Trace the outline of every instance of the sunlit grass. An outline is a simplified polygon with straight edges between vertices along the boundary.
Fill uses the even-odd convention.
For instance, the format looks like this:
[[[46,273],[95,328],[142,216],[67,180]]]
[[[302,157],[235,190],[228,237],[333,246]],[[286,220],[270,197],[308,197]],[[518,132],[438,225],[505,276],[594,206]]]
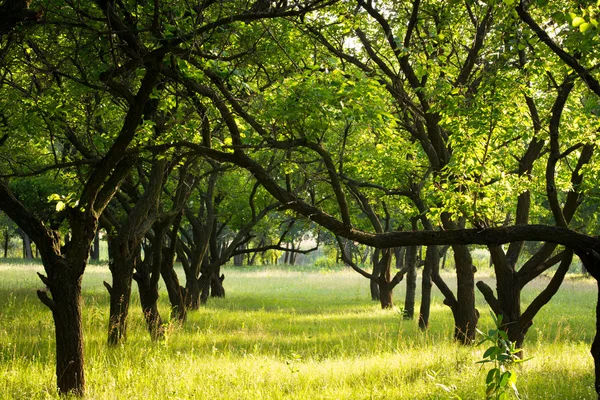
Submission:
[[[105,346],[109,297],[101,284],[111,276],[104,265],[89,266],[84,278],[84,316],[86,368],[89,399],[180,399],[191,398],[248,399],[432,399],[452,398],[445,388],[464,399],[482,399],[486,369],[476,363],[484,349],[458,346],[452,342],[452,317],[436,290],[433,302],[430,331],[419,332],[416,321],[402,321],[400,309],[382,312],[369,298],[367,281],[352,271],[305,272],[263,268],[225,269],[227,298],[210,300],[208,305],[190,313],[185,327],[168,326],[166,341],[153,344],[145,330],[137,297],[134,293],[127,344],[113,350]],[[593,388],[593,363],[588,351],[594,332],[595,283],[591,280],[578,277],[566,281],[560,292],[540,314],[526,339],[525,353],[533,358],[517,369],[519,388],[524,399],[595,399]],[[57,398],[54,387],[54,332],[50,313],[36,298],[35,289],[42,286],[35,273],[42,268],[34,264],[0,264],[0,399]],[[529,302],[548,278],[541,278],[522,294]],[[480,328],[485,329],[492,325],[482,298],[478,298],[482,318]],[[394,293],[397,307],[403,304],[404,285]],[[164,294],[160,306],[164,318],[168,319],[169,307]],[[482,271],[479,278],[491,281],[488,271]],[[455,284],[449,271],[448,283]]]

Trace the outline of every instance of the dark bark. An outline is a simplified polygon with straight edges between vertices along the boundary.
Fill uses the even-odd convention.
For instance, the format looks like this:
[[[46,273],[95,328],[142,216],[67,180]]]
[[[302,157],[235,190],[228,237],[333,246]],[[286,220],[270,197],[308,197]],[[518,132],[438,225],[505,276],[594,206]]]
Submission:
[[[220,274],[220,267],[215,267],[211,275],[211,280],[210,284],[211,288],[211,297],[215,297],[224,298],[225,296],[225,290],[223,286],[223,282],[225,278],[225,274]]]
[[[81,277],[74,280],[69,274],[69,270],[60,265],[55,267],[55,277],[48,281],[52,299],[47,298],[44,292],[38,292],[38,296],[46,305],[50,305],[55,325],[56,349],[56,367],[57,385],[61,393],[72,393],[78,396],[84,395],[85,386],[83,340],[81,309]]]
[[[95,236],[91,253],[91,260],[95,261],[99,261],[100,257],[100,242],[99,231],[97,231]]]
[[[81,278],[74,281],[67,276],[57,276],[51,286],[52,300],[52,314],[54,321],[56,340],[56,370],[57,384],[61,393],[73,393],[77,395],[83,395],[85,384],[85,377],[83,369],[84,360],[83,355],[83,338],[81,314]]]
[[[477,323],[478,323],[479,313],[475,306],[475,270],[469,248],[464,245],[452,245],[456,270],[457,283],[456,302],[452,309],[455,322],[454,339],[460,343],[465,344],[472,344],[475,339]],[[464,221],[457,223],[451,219],[449,215],[445,213],[442,216],[442,222],[445,229],[455,229],[459,226],[464,226]]]
[[[400,272],[398,272],[392,280],[391,273],[391,269],[392,249],[380,249],[380,257],[378,261],[378,265],[379,275],[377,280],[379,291],[379,298],[382,309],[388,309],[393,308],[393,290],[395,287],[401,280],[406,272],[406,268]]]
[[[170,263],[165,263],[161,268],[161,275],[165,283],[171,306],[171,318],[180,321],[181,323],[185,322],[187,316],[185,300],[185,288],[181,286],[177,275],[173,267],[174,267],[172,262]]]
[[[4,242],[3,246],[4,250],[4,258],[7,258],[9,245],[10,241],[10,236],[9,232],[10,232],[9,228],[7,227],[5,231]]]
[[[405,259],[405,266],[407,270],[406,277],[406,289],[405,302],[403,316],[404,319],[412,320],[414,317],[417,280],[417,246],[409,246],[406,248]]]
[[[595,375],[595,389],[599,399],[600,399],[600,252],[589,248],[576,248],[575,252],[581,260],[592,277],[597,281],[598,293],[596,308],[596,333],[590,351],[594,361]]]
[[[421,330],[425,330],[429,327],[429,323],[431,302],[432,278],[432,274],[434,270],[438,270],[440,258],[438,246],[432,245],[434,246],[428,246],[426,252],[425,262],[422,274],[422,284],[421,303],[419,317],[419,327]]]
[[[382,309],[389,309],[393,308],[393,286],[388,282],[383,280],[378,283],[380,301]]]
[[[24,259],[32,259],[33,257],[31,245],[31,241],[28,235],[24,232],[21,233],[22,238],[23,256]]]
[[[200,304],[206,304],[210,295],[210,290],[212,278],[212,274],[208,271],[203,272],[198,280],[200,289]]]
[[[372,265],[373,267],[372,272],[372,276],[378,277],[380,274],[380,264],[379,260],[381,251],[379,249],[375,249],[372,256]],[[372,279],[370,281],[370,289],[371,299],[374,301],[380,301],[381,297],[380,290],[379,286],[376,280]]]
[[[30,1],[22,0],[5,0],[0,6],[0,37],[10,32],[20,24],[27,22],[35,22],[40,20],[43,15],[43,11],[36,11],[28,9]]]
[[[163,244],[167,227],[173,220],[163,219],[155,222],[152,227],[153,235],[151,235],[149,240],[150,244],[144,247],[144,261],[138,260],[136,264],[136,272],[132,275],[138,287],[140,298],[140,303],[150,337],[154,341],[164,338],[164,328],[158,308],[158,302],[159,296],[158,283],[160,278],[162,265],[164,261]]]
[[[600,400],[600,296],[597,300],[596,311],[596,334],[593,341],[590,351],[594,361],[595,375],[595,388]],[[596,277],[599,294],[600,292],[600,281]]]
[[[166,287],[171,307],[171,319],[179,321],[181,323],[185,322],[187,315],[185,300],[185,289],[180,284],[177,274],[174,269],[175,255],[175,251],[177,244],[177,232],[179,223],[181,219],[179,217],[172,230],[170,246],[163,249],[163,258],[160,272]]]
[[[147,273],[139,273],[138,270],[133,276],[138,286],[141,307],[147,326],[148,331],[152,340],[157,341],[164,338],[164,328],[157,304],[159,296],[158,287],[152,280],[151,274]]]
[[[117,345],[126,339],[127,320],[131,294],[132,279],[135,268],[143,268],[138,261],[142,240],[152,226],[158,215],[158,203],[164,182],[167,165],[165,159],[154,161],[144,193],[140,195],[137,191],[131,191],[128,197],[137,199],[134,207],[130,209],[127,201],[123,200],[121,202],[124,208],[128,211],[125,220],[120,224],[107,209],[102,221],[107,229],[115,230],[119,233],[116,238],[110,240],[109,246],[112,259],[109,263],[113,281],[111,285],[105,283],[105,287],[109,290],[111,307],[110,308],[108,338],[108,345]]]
[[[475,307],[475,272],[470,253],[466,246],[453,246],[457,277],[457,282],[456,309],[454,310],[455,324],[455,329],[454,338],[459,342],[465,344],[472,344],[475,338],[479,313]]]
[[[197,310],[200,306],[200,297],[202,288],[198,278],[193,277],[192,279],[186,278],[185,297],[185,301],[186,307],[192,310]]]
[[[112,284],[104,283],[109,293],[110,301],[108,336],[107,342],[111,346],[115,346],[125,341],[126,337],[128,314],[131,296],[132,279],[136,258],[119,246],[109,241],[109,248],[115,258],[109,263],[112,279]]]

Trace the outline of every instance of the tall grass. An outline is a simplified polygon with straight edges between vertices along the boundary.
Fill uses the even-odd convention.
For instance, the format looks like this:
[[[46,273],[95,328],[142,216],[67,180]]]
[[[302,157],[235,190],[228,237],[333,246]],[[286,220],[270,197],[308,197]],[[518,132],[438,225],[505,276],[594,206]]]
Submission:
[[[101,283],[111,278],[106,266],[96,265],[88,268],[84,277],[84,316],[86,369],[89,399],[100,399],[438,399],[450,398],[455,394],[464,399],[483,399],[485,371],[476,363],[484,349],[455,345],[452,340],[452,316],[437,292],[433,301],[430,330],[419,332],[415,321],[402,321],[400,309],[382,312],[369,298],[367,281],[352,271],[306,272],[264,268],[225,269],[227,298],[213,299],[198,311],[191,312],[185,326],[168,325],[166,341],[152,344],[145,330],[136,294],[132,306],[127,344],[113,350],[106,347],[108,296]],[[568,279],[557,296],[539,315],[526,340],[525,353],[534,358],[518,368],[520,391],[525,399],[596,399],[593,387],[593,364],[588,349],[594,334],[595,287],[591,279]],[[35,274],[39,264],[0,264],[0,399],[57,399],[54,384],[54,332],[50,313],[35,297],[35,288],[42,286]],[[478,297],[482,330],[492,325],[482,299]],[[525,301],[530,301],[548,278],[540,278],[524,294]],[[404,291],[403,286],[395,291],[396,306],[402,306]],[[164,293],[160,305],[164,318],[168,316],[169,307]],[[480,273],[480,278],[493,282],[488,272]],[[454,283],[449,271],[447,278]]]

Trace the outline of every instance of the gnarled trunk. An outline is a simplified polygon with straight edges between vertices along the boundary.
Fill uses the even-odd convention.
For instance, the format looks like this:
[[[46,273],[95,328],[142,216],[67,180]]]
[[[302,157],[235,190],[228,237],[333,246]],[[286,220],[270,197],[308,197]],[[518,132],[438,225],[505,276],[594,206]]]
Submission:
[[[157,285],[154,285],[148,274],[140,273],[135,272],[134,278],[138,286],[141,307],[147,326],[148,331],[152,340],[157,341],[164,338],[164,326],[157,305],[159,294]]]
[[[211,275],[211,284],[210,282],[211,290],[211,297],[215,297],[224,298],[225,296],[225,290],[223,286],[223,282],[225,278],[224,273],[219,276],[220,268]]]
[[[109,240],[109,247],[112,259],[109,265],[112,278],[112,284],[104,283],[110,295],[110,304],[108,334],[108,338],[107,342],[109,346],[115,346],[125,341],[126,337],[127,322],[130,303],[133,271],[135,266],[136,259],[130,255],[128,251],[115,240]]]
[[[187,316],[185,300],[185,296],[186,290],[180,285],[178,277],[173,267],[173,262],[168,263],[164,263],[161,269],[161,274],[165,284],[171,305],[171,318],[177,320],[182,323],[185,322]]]
[[[52,295],[52,299],[48,299],[44,292],[38,292],[38,297],[51,308],[55,326],[56,348],[56,369],[57,385],[60,393],[71,393],[79,396],[83,396],[85,389],[83,338],[81,307],[81,276],[72,276],[71,271],[62,265],[52,269],[54,273],[52,278],[45,280]]]
[[[393,286],[388,282],[381,280],[378,285],[381,305],[382,309],[389,309],[393,308]]]
[[[200,305],[200,299],[201,287],[200,283],[198,279],[194,277],[186,277],[185,298],[185,304],[188,309],[195,310],[199,309]]]

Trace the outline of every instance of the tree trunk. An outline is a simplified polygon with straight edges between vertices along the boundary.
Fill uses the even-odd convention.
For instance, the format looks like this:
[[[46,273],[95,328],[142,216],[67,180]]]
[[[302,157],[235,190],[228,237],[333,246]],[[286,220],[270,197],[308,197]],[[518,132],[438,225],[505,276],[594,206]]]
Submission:
[[[575,249],[576,253],[584,265],[586,269],[597,282],[598,291],[597,293],[596,316],[596,333],[590,351],[594,361],[595,375],[595,389],[599,400],[600,400],[600,254],[592,249]]]
[[[438,246],[432,245],[427,247],[424,267],[422,274],[422,293],[419,320],[419,328],[422,330],[426,330],[429,325],[431,299],[432,279],[432,271],[438,268],[440,259]]]
[[[373,266],[372,275],[377,278],[380,274],[380,266],[379,257],[381,250],[375,249],[372,256],[372,264]],[[381,294],[378,282],[374,280],[370,280],[370,287],[371,299],[374,301],[381,301]],[[383,303],[382,306],[383,308]]]
[[[388,282],[381,280],[378,284],[380,300],[381,305],[382,309],[389,309],[393,308],[393,289],[392,285]]]
[[[417,277],[416,272],[417,252],[418,246],[408,246],[405,253],[405,266],[408,268],[406,276],[406,290],[405,303],[403,315],[404,319],[410,320],[414,318],[416,290],[416,281]]]
[[[508,334],[509,340],[515,342],[518,348],[521,348],[525,335],[519,328],[519,320],[521,316],[521,306],[520,301],[521,289],[515,280],[514,274],[510,271],[506,271],[496,275],[498,300],[502,311],[502,323],[501,328]]]
[[[401,270],[404,266],[406,247],[397,247],[393,249],[395,250],[394,251],[396,263],[396,269]]]
[[[176,320],[181,323],[185,322],[187,316],[185,300],[185,296],[186,290],[181,286],[172,261],[171,262],[165,261],[161,267],[161,275],[165,283],[171,306],[171,318]]]
[[[200,304],[204,305],[205,304],[207,303],[208,298],[210,294],[211,282],[212,275],[208,270],[207,272],[203,272],[198,280],[200,289]]]
[[[200,305],[200,301],[201,287],[198,278],[186,276],[185,301],[186,307],[191,310],[195,310],[199,309]]]
[[[55,275],[52,279],[46,279],[53,299],[48,298],[44,292],[37,292],[40,299],[51,308],[55,325],[56,349],[56,367],[57,385],[60,392],[64,394],[71,393],[79,396],[83,396],[85,389],[83,338],[81,307],[81,276],[74,279],[69,268],[62,265],[52,269]]]
[[[391,277],[391,267],[392,249],[382,249],[379,251],[380,255],[377,263],[379,271],[378,282],[380,298],[382,309],[389,309],[393,308],[393,289],[397,283],[393,283]]]
[[[9,245],[10,241],[9,228],[7,227],[5,232],[4,243],[4,258],[7,258]]]
[[[220,271],[220,267],[216,267],[211,275],[211,297],[216,297],[225,298],[225,291],[223,286],[223,282],[225,277],[222,273],[219,277]]]
[[[148,331],[152,340],[156,341],[164,339],[164,326],[158,309],[157,302],[159,297],[158,286],[152,284],[149,274],[136,272],[134,278],[138,286],[141,307],[147,326]]]
[[[441,269],[444,270],[446,265],[447,256],[448,250],[448,246],[444,252],[443,251],[443,256]]]
[[[290,252],[287,250],[284,253],[284,262],[282,262],[286,265],[288,265],[289,261],[289,258]],[[285,248],[288,249],[289,248],[289,244],[287,242]]]
[[[463,344],[470,344],[474,342],[479,314],[475,307],[475,283],[474,270],[470,253],[467,247],[462,245],[453,246],[457,277],[457,303],[455,315],[455,328],[454,339]]]
[[[91,259],[94,261],[99,261],[100,250],[100,246],[99,231],[97,231],[95,236],[91,253]]]
[[[135,265],[135,259],[127,256],[120,251],[113,249],[112,250],[116,258],[109,264],[112,278],[112,286],[105,282],[104,284],[108,291],[110,296],[109,326],[108,329],[108,345],[115,346],[125,341],[126,337],[127,321],[131,295],[132,278]]]
[[[600,280],[597,279],[598,292],[599,294],[597,301],[596,310],[596,334],[594,338],[593,342],[591,346],[591,354],[593,358],[594,362],[595,372],[595,388],[600,400]],[[600,269],[600,265],[598,265],[599,270]]]
[[[26,259],[32,259],[33,257],[31,245],[31,241],[28,235],[24,232],[21,233],[22,236],[23,248],[23,258]]]

